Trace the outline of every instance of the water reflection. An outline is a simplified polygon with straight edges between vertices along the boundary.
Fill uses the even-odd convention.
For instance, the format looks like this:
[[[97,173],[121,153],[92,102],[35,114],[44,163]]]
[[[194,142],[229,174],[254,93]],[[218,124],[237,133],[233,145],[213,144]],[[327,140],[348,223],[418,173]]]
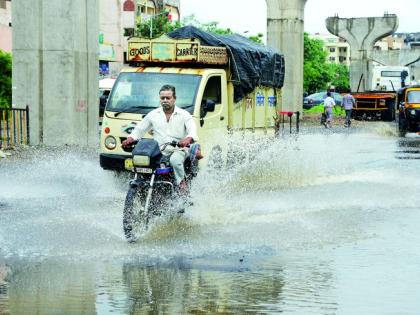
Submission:
[[[213,271],[205,269],[196,268],[182,261],[178,261],[176,265],[166,265],[140,266],[133,264],[127,264],[123,266],[123,280],[127,287],[128,300],[130,301],[129,314],[162,313],[172,314],[207,313],[228,313],[243,314],[247,312],[261,310],[261,305],[278,305],[278,300],[281,295],[284,282],[281,274],[277,272],[257,272],[249,274],[217,270]]]
[[[0,287],[0,313],[23,314],[106,314],[111,312],[115,314],[169,314],[226,313],[241,314],[265,310],[278,311],[283,307],[280,303],[284,281],[282,273],[279,269],[268,271],[256,270],[250,273],[241,273],[227,265],[217,270],[202,269],[180,258],[167,262],[144,265],[134,262],[113,265],[91,264],[75,264],[67,262],[19,263],[15,266],[13,276],[8,287]]]
[[[95,273],[92,267],[84,266],[81,269],[79,265],[64,262],[54,263],[31,262],[26,264],[18,263],[14,264],[7,290],[8,299],[0,303],[0,310],[3,308],[10,311],[10,314],[61,314],[65,315],[70,314],[95,314]]]
[[[181,257],[168,260],[152,261],[147,264],[135,260],[121,264],[97,262],[76,263],[63,261],[23,262],[16,263],[9,284],[0,290],[0,313],[11,314],[134,314],[273,314],[293,312],[297,309],[308,310],[299,314],[333,314],[337,309],[334,269],[329,259],[322,259],[321,263],[314,264],[310,256],[290,255],[282,267],[281,257],[271,257],[262,262],[255,258],[245,257],[243,261],[226,257],[214,258],[217,262],[206,259],[187,260]]]

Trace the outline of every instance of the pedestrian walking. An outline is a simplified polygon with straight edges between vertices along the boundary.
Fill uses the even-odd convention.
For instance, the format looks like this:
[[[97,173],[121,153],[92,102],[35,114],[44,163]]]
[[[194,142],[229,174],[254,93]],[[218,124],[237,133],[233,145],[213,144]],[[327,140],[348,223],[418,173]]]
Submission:
[[[331,97],[331,92],[327,92],[327,96],[324,101],[324,112],[326,116],[326,120],[324,124],[325,128],[331,128],[332,118],[333,115],[332,112],[333,107],[336,105],[334,98]]]
[[[355,100],[353,96],[349,93],[351,93],[351,90],[349,89],[347,94],[343,96],[342,103],[342,105],[345,111],[346,117],[345,115],[345,120],[344,127],[348,128],[351,124],[351,118],[352,110],[355,104]]]

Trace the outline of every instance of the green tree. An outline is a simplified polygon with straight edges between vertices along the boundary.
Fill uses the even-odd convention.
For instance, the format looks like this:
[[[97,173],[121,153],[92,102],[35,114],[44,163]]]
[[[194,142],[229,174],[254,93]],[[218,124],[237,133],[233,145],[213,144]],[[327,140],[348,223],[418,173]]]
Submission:
[[[150,29],[152,24],[152,37],[155,38],[172,31],[178,28],[188,25],[192,25],[204,31],[218,34],[223,35],[227,35],[234,34],[232,30],[228,28],[224,29],[219,27],[217,22],[202,23],[197,20],[194,15],[187,16],[180,22],[171,22],[168,18],[164,12],[152,18],[152,23],[150,23],[150,19],[144,20],[138,20],[137,27],[134,35],[145,38],[150,38]],[[256,35],[251,35],[247,38],[258,43],[262,44],[262,40],[263,34],[260,33]]]
[[[200,22],[196,21],[193,25],[205,31],[222,35],[230,35],[235,33],[229,28],[225,29],[221,28],[218,26],[219,22],[213,22],[201,24]],[[262,32],[257,34],[258,35],[254,35],[244,36],[246,37],[252,41],[257,42],[255,43],[263,44],[262,40],[263,36]],[[193,23],[188,23],[191,24]]]
[[[264,35],[261,33],[256,34],[258,35],[252,35],[248,36],[248,40],[249,39],[257,43],[262,44],[263,44],[263,43],[262,39]]]
[[[330,86],[334,86],[337,91],[346,91],[349,87],[349,70],[346,65],[330,63],[327,62],[328,53],[324,50],[322,41],[317,39],[311,39],[306,32],[304,35],[304,89],[309,95],[318,91],[325,90]]]
[[[348,90],[350,86],[349,79],[349,69],[346,65],[340,64],[328,64],[331,77],[331,81],[330,85],[336,87],[334,88],[338,91],[343,92]]]
[[[166,14],[168,12],[163,12],[160,14],[145,20],[144,21],[140,19],[137,22],[137,27],[135,33],[136,36],[146,38],[150,38],[151,30],[152,27],[152,39],[161,36],[162,34],[170,32],[177,28],[181,27],[181,23],[177,22],[172,23],[168,18]]]
[[[10,53],[4,52],[0,49],[0,108],[10,108],[12,101],[12,57]]]
[[[218,22],[211,22],[202,24],[198,22],[195,26],[207,32],[209,32],[222,35],[229,35],[233,34],[233,31],[229,28],[225,29],[218,27]]]
[[[327,56],[327,52],[324,50],[322,41],[317,39],[311,39],[307,33],[304,33],[304,91],[310,94],[314,93],[321,90],[325,90],[328,86],[331,80],[332,72],[331,74],[330,68],[326,61]]]

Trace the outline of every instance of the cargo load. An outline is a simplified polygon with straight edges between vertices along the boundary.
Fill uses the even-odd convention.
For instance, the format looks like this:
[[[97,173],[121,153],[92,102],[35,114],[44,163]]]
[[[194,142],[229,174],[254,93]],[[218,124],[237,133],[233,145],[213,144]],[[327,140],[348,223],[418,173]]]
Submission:
[[[273,50],[267,47],[254,42],[243,36],[237,34],[227,35],[222,35],[205,32],[193,26],[186,26],[169,33],[168,36],[175,39],[195,38],[199,40],[202,45],[220,47],[226,47],[230,62],[229,66],[232,77],[231,77],[234,87],[234,101],[237,102],[255,89],[255,87],[260,86],[279,88],[283,87],[284,81],[285,69],[284,56],[280,53]]]

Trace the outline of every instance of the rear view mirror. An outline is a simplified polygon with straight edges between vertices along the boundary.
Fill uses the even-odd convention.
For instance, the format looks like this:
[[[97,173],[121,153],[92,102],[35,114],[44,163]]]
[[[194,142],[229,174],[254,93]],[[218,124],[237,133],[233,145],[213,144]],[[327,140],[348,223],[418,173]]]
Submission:
[[[100,98],[100,104],[104,106],[105,108],[106,101],[107,103],[108,95],[101,95]]]
[[[203,99],[201,106],[200,115],[201,118],[205,117],[208,111],[209,112],[213,112],[215,111],[215,107],[216,105],[214,101],[209,99]]]
[[[214,112],[215,110],[215,102],[212,100],[208,100],[210,99],[206,100],[205,107],[205,111],[208,112]]]

